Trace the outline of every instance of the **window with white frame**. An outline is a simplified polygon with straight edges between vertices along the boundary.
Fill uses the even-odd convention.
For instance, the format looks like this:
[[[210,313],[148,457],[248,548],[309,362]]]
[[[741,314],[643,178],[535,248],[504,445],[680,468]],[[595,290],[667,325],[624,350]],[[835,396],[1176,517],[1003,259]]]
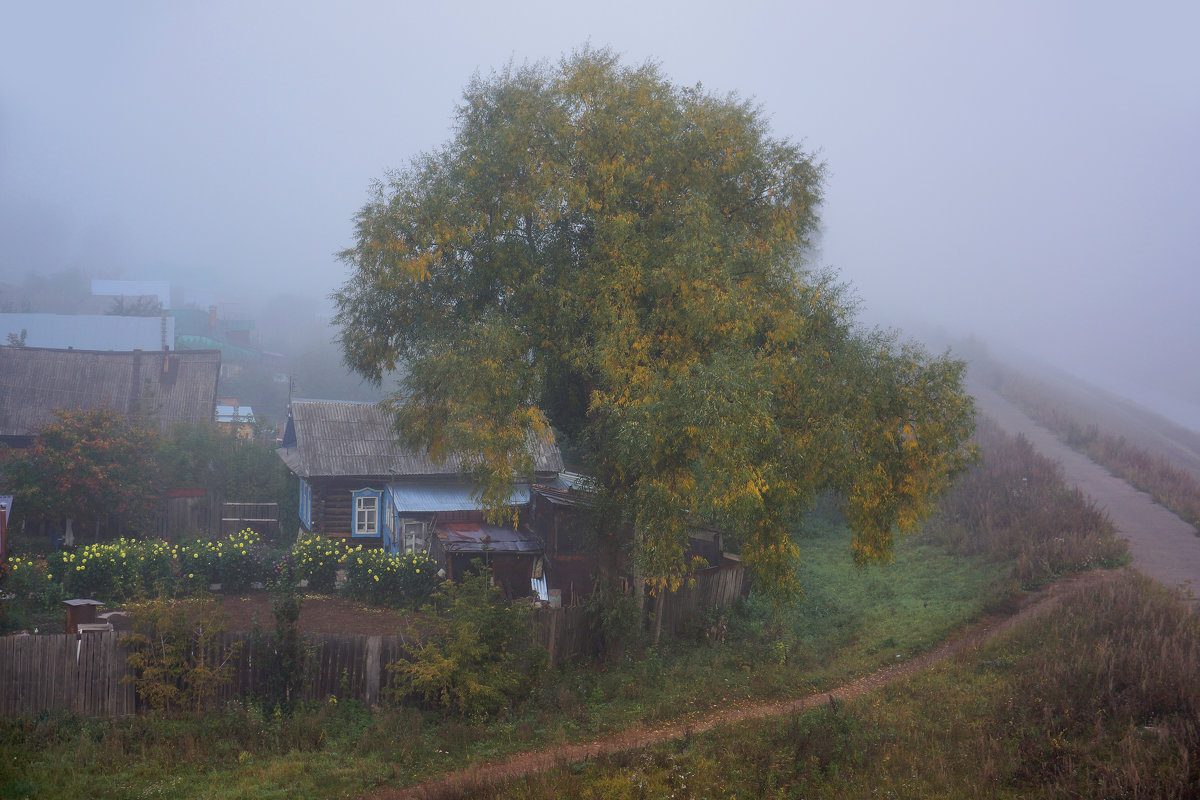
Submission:
[[[425,523],[421,521],[403,520],[402,548],[402,552],[407,553],[419,553],[425,551],[427,547],[425,535]]]
[[[379,536],[379,520],[380,492],[369,489],[363,489],[353,492],[353,536]]]

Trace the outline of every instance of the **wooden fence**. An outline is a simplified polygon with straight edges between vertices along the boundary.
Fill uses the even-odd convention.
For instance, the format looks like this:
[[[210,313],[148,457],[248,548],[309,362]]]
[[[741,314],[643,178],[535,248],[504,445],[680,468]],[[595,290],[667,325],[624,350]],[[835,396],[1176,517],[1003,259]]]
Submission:
[[[119,643],[119,632],[100,631],[75,634],[0,637],[0,716],[68,712],[86,716],[122,716],[136,713],[144,706],[136,696],[125,648]],[[387,666],[401,655],[402,641],[399,635],[309,634],[303,637],[308,666],[301,692],[302,700],[355,699],[373,707],[386,700]],[[220,687],[213,700],[223,703],[259,695],[267,679],[264,652],[248,633],[227,633],[214,646],[214,658],[230,659],[231,679]],[[552,663],[581,653],[589,636],[583,607],[537,610],[531,623],[535,640],[548,649]]]
[[[76,634],[0,637],[0,715],[7,717],[28,714],[69,712],[85,716],[122,716],[136,713],[143,707],[135,694],[131,671],[117,632],[101,631]],[[387,665],[399,657],[403,643],[399,635],[307,634],[303,639],[309,657],[301,700],[356,699],[371,707],[386,701]],[[699,629],[705,609],[731,605],[741,593],[742,570],[740,566],[710,569],[698,575],[694,586],[668,595],[664,602],[663,631],[680,634]],[[589,652],[593,635],[584,606],[536,609],[530,624],[534,640],[546,648],[552,664]],[[214,646],[231,658],[232,679],[220,688],[216,701],[226,702],[259,695],[267,678],[262,647],[247,633],[228,633]]]
[[[710,608],[729,609],[743,593],[744,569],[739,562],[728,562],[720,566],[701,571],[695,577],[694,585],[669,594],[664,598],[662,632],[678,636],[698,633],[705,621],[705,614]]]

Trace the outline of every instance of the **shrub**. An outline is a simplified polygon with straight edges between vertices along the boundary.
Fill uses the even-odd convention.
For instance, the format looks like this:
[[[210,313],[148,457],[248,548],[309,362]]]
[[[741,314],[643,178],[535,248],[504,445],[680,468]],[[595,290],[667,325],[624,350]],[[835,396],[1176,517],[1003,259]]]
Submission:
[[[243,591],[255,582],[266,582],[270,568],[271,560],[267,549],[262,545],[259,534],[251,529],[245,529],[216,542],[212,545],[215,550],[213,582],[221,584],[224,591]]]
[[[531,606],[505,604],[498,588],[492,585],[490,569],[483,568],[476,574],[466,576],[461,583],[443,582],[434,594],[436,614],[427,630],[409,632],[411,640],[405,653],[387,667],[392,679],[390,692],[398,700],[426,707],[450,710],[463,715],[478,716],[496,713],[528,693],[539,670],[545,663],[545,652],[532,641],[529,622]]]
[[[343,563],[347,573],[342,593],[349,597],[372,604],[397,606],[410,605],[414,607],[427,600],[439,581],[436,562],[424,554],[411,553],[400,555],[392,555],[381,549],[363,549],[359,546],[347,553]]]
[[[346,544],[314,534],[309,534],[298,539],[293,550],[297,580],[306,580],[310,589],[317,591],[332,592],[335,586],[336,574],[348,551]]]
[[[1128,559],[1126,545],[1120,540],[1106,514],[1080,492],[1067,486],[1056,463],[1036,453],[1024,437],[1011,438],[986,418],[978,424],[975,437],[982,455],[980,462],[963,474],[940,501],[938,510],[927,527],[932,537],[945,543],[950,549],[1014,563],[1013,578],[1025,585],[1037,585],[1066,573],[1119,565]]]
[[[297,594],[294,561],[290,555],[285,555],[278,563],[271,588],[276,594],[272,604],[275,627],[274,638],[263,637],[257,627],[253,638],[254,658],[265,665],[259,700],[268,708],[274,708],[287,715],[294,710],[311,661],[298,625],[302,603],[301,597]]]
[[[145,541],[122,538],[112,542],[86,545],[69,552],[63,551],[54,555],[51,561],[60,564],[57,569],[62,575],[62,587],[65,594],[72,597],[94,597],[102,599],[123,600],[152,593],[159,581],[171,578],[171,562],[176,556],[175,548],[161,541]]]
[[[4,615],[2,629],[16,630],[25,627],[31,614],[54,609],[63,598],[60,580],[56,580],[46,559],[39,556],[31,558],[13,557],[6,564],[0,565],[0,586],[5,596],[3,603]]]
[[[133,682],[139,697],[152,708],[159,711],[189,710],[200,711],[210,706],[222,687],[232,679],[233,661],[240,649],[241,642],[223,646],[220,639],[225,630],[226,616],[218,605],[205,597],[185,600],[152,600],[132,605],[130,610],[135,632],[120,639],[129,652],[128,663],[134,671]]]

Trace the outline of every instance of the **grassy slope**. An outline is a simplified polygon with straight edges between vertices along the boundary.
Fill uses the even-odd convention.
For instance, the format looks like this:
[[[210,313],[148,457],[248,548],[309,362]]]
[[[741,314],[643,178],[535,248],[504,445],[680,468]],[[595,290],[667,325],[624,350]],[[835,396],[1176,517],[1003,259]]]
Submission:
[[[1200,707],[1200,620],[1172,596],[1130,572],[1111,582],[1099,583],[1021,629],[904,682],[859,699],[781,719],[719,729],[696,738],[539,775],[476,793],[477,798],[535,799],[567,796],[587,798],[698,797],[747,798],[774,797],[1195,797],[1200,790],[1200,729],[1195,720]]]

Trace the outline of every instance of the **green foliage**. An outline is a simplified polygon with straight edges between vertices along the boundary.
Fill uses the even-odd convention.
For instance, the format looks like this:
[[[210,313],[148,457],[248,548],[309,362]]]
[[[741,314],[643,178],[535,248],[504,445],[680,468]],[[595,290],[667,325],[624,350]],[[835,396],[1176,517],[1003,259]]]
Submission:
[[[398,606],[407,605],[415,608],[426,601],[440,580],[436,561],[424,554],[412,553],[393,555],[381,549],[364,549],[360,547],[347,553],[343,562],[347,572],[346,583],[341,592],[346,596],[376,605]]]
[[[505,604],[498,588],[491,585],[491,570],[483,568],[474,574],[468,574],[460,583],[444,582],[434,596],[438,614],[435,622],[419,631],[410,631],[407,652],[387,667],[392,680],[390,691],[398,699],[431,708],[441,708],[469,716],[495,714],[529,692],[538,671],[544,666],[545,652],[530,641],[529,606]]]
[[[298,580],[306,580],[310,590],[321,592],[334,592],[336,575],[348,551],[347,545],[341,541],[311,533],[298,538],[293,548],[293,554],[295,561],[295,574]]]
[[[15,493],[14,518],[55,521],[70,516],[82,530],[114,520],[125,530],[140,532],[149,528],[161,485],[161,475],[154,465],[153,454],[159,436],[140,422],[121,415],[105,406],[91,409],[60,409],[53,412],[55,419],[40,428],[32,446],[25,450],[11,452],[3,465],[3,480]]]
[[[255,658],[266,665],[258,699],[266,708],[274,708],[285,714],[291,714],[296,708],[300,692],[311,662],[298,624],[303,600],[297,593],[294,559],[288,554],[279,563],[275,578],[272,583],[273,598],[274,638],[265,637],[256,629],[253,641]]]
[[[3,595],[0,605],[0,631],[18,630],[30,626],[29,622],[37,612],[57,611],[64,596],[61,585],[61,576],[56,580],[48,560],[41,557],[26,558],[15,556],[0,564],[0,591]]]
[[[212,425],[178,425],[167,439],[161,440],[155,455],[156,462],[169,485],[203,488],[227,498],[250,502],[280,502],[280,507],[290,506],[294,495],[287,495],[287,471],[271,446],[262,441],[239,438],[233,430],[224,430]]]
[[[63,591],[68,597],[92,597],[108,600],[123,600],[152,593],[159,581],[171,578],[171,562],[179,556],[177,550],[165,542],[134,540],[123,537],[113,542],[88,544],[71,550],[58,551],[47,558],[60,578]]]
[[[121,639],[122,643],[129,651],[128,662],[135,674],[133,682],[139,697],[153,709],[164,712],[183,710],[200,711],[209,708],[222,687],[232,679],[232,662],[242,643],[222,644],[221,637],[225,630],[225,619],[219,605],[208,599],[194,598],[186,600],[151,600],[131,605],[130,612],[135,631]]]
[[[817,227],[823,168],[794,143],[771,137],[765,114],[748,102],[673,85],[652,65],[626,66],[610,51],[585,49],[555,64],[514,68],[468,85],[450,142],[377,186],[377,195],[357,216],[357,243],[342,255],[352,274],[335,298],[346,363],[375,382],[400,365],[407,372],[391,404],[398,432],[411,447],[427,447],[435,458],[457,456],[481,484],[483,501],[500,510],[513,482],[532,470],[531,443],[548,442],[552,428],[576,450],[598,482],[601,506],[619,511],[637,529],[636,563],[655,589],[678,588],[690,574],[684,550],[688,522],[700,517],[731,531],[759,586],[783,597],[797,590],[791,525],[821,490],[838,489],[858,535],[855,553],[862,561],[888,558],[894,530],[912,530],[963,460],[974,411],[962,388],[962,365],[882,334],[859,334],[849,324],[851,305],[832,278],[808,270],[802,259]]]
[[[587,600],[587,605],[592,631],[591,639],[597,656],[610,660],[622,657],[628,648],[643,645],[645,638],[636,599],[615,589],[608,581],[597,580]]]
[[[221,583],[226,590],[239,591],[249,588],[252,582],[266,582],[273,567],[272,553],[261,543],[257,532],[247,529],[219,540],[197,540],[189,543],[171,544],[158,540],[136,540],[121,538],[112,542],[91,544],[50,554],[45,559],[65,595],[71,597],[93,597],[106,600],[123,600],[166,593],[204,591],[213,583]]]

